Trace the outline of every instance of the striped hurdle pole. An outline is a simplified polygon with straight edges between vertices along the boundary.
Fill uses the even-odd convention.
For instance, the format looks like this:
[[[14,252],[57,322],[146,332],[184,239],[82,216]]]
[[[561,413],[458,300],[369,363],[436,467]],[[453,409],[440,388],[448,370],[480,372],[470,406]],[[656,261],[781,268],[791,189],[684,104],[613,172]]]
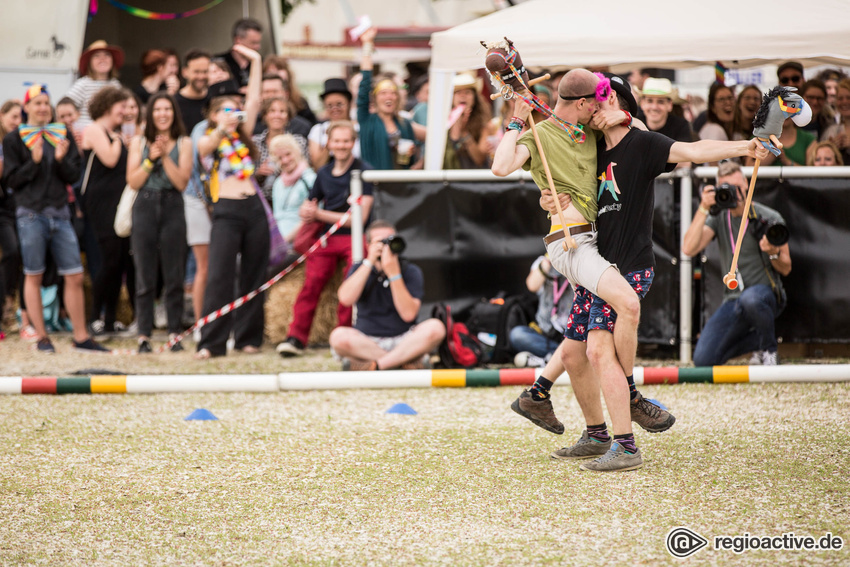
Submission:
[[[136,375],[72,377],[31,376],[0,377],[0,394],[140,394],[218,392],[267,392],[309,390],[441,388],[524,386],[532,385],[541,370],[530,368],[504,368],[500,369],[440,370],[396,370],[361,372],[311,372],[251,375]],[[654,367],[635,367],[634,379],[637,385],[664,385],[696,383],[720,384],[767,383],[809,383],[850,382],[850,364],[825,364],[819,365],[753,366],[723,366],[696,368]],[[569,377],[565,374],[557,380],[556,385],[569,386]]]

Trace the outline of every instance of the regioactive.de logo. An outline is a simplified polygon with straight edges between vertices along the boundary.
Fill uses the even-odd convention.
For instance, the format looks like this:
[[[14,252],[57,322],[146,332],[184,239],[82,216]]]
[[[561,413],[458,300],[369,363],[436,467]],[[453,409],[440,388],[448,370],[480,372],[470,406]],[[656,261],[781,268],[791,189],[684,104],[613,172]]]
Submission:
[[[707,539],[686,527],[675,527],[666,535],[666,546],[669,553],[676,558],[685,558],[690,556],[705,547],[708,543]]]

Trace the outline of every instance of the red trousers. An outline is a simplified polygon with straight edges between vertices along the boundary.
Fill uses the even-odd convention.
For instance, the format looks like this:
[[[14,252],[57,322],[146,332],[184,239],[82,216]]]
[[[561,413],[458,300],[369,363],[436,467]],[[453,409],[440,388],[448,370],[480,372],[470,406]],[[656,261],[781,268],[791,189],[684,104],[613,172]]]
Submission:
[[[305,280],[303,286],[296,299],[293,309],[293,320],[288,331],[288,336],[296,338],[306,345],[308,340],[316,309],[323,289],[333,276],[340,259],[345,261],[345,272],[346,276],[352,264],[352,258],[351,235],[333,235],[329,237],[325,248],[320,247],[305,260]],[[352,308],[337,304],[338,326],[352,326]]]

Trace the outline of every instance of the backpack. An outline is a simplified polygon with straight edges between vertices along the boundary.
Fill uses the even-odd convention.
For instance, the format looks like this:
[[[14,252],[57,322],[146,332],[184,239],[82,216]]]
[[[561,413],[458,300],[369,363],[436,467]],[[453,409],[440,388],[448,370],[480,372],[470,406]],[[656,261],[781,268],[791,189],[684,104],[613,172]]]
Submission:
[[[451,314],[451,306],[439,303],[432,308],[432,317],[438,319],[443,322],[446,328],[446,338],[439,346],[438,350],[441,366],[448,368],[455,368],[459,367],[468,368],[476,367],[482,362],[483,350],[478,340],[470,333],[465,324],[454,321]]]
[[[507,297],[496,297],[489,300],[483,299],[472,308],[467,324],[470,332],[477,337],[480,332],[491,336],[494,340],[490,355],[487,361],[498,364],[512,361],[515,354],[509,343],[510,332],[514,327],[527,325],[534,317],[534,303],[537,297],[527,294]]]

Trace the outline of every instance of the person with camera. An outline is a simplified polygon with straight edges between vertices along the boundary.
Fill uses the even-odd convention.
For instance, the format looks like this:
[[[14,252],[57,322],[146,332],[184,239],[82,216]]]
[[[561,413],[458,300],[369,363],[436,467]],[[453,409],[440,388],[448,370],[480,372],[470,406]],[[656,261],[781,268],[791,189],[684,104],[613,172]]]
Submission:
[[[723,364],[730,359],[749,352],[754,352],[750,364],[777,365],[778,361],[774,321],[785,307],[786,297],[780,276],[787,276],[791,270],[791,260],[788,242],[788,232],[781,214],[754,201],[747,219],[742,219],[748,187],[748,181],[737,164],[723,161],[718,168],[717,187],[707,186],[702,191],[700,204],[684,237],[682,249],[689,257],[698,254],[717,236],[722,265],[731,265],[740,225],[744,221],[746,233],[741,246],[736,277],[739,284],[735,290],[724,290],[724,302],[705,324],[695,348],[693,359],[696,366],[711,366]]]
[[[388,221],[376,220],[367,229],[368,255],[362,262],[351,267],[346,279],[339,288],[338,295],[341,304],[350,307],[356,304],[358,316],[355,325],[337,327],[330,335],[330,346],[337,355],[343,357],[343,369],[364,371],[396,368],[409,369],[420,369],[424,367],[423,356],[433,352],[446,336],[446,329],[442,322],[434,318],[415,324],[424,294],[424,281],[421,268],[399,257],[407,245]]]

